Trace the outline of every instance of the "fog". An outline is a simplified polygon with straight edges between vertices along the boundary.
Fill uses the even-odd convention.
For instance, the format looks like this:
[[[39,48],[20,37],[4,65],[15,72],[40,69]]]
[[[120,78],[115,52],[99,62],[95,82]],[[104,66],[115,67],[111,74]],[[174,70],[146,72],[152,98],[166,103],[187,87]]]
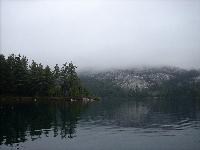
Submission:
[[[100,69],[109,68],[118,68],[140,66],[154,66],[167,65],[185,68],[200,68],[200,0],[0,0],[0,51],[6,56],[12,53],[26,55],[29,59],[33,59],[44,64],[52,65],[72,61],[81,69],[92,68]]]

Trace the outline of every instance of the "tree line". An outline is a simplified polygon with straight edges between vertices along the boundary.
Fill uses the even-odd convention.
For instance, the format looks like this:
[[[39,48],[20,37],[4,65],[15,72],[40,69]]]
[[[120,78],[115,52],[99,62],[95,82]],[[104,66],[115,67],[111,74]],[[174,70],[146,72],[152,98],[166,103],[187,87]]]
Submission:
[[[124,89],[115,85],[112,81],[113,80],[99,80],[94,77],[89,76],[85,75],[80,76],[81,79],[85,86],[92,93],[90,94],[97,95],[103,97],[124,97],[128,98],[135,97],[168,97],[183,96],[200,97],[200,79],[198,79],[200,75],[200,71],[196,70],[185,70],[180,72],[176,70],[173,74],[173,78],[169,80],[159,82],[159,84],[155,82],[154,83],[154,84],[147,88],[143,89],[141,89],[137,86],[130,89]],[[152,73],[150,72],[148,75],[145,71],[144,76],[146,73],[148,77]],[[162,70],[158,70],[160,73],[165,72]],[[150,81],[147,77],[146,82]],[[157,71],[152,71],[153,72],[157,73],[155,72]]]
[[[40,63],[36,63],[33,59],[31,64],[25,56],[11,54],[6,58],[4,55],[0,54],[0,95],[3,96],[53,96],[57,97],[64,96],[68,97],[81,96],[88,96],[89,94],[87,90],[83,87],[79,78],[76,72],[76,66],[72,62],[68,63],[64,63],[61,68],[57,63],[53,69],[48,66],[44,66]]]

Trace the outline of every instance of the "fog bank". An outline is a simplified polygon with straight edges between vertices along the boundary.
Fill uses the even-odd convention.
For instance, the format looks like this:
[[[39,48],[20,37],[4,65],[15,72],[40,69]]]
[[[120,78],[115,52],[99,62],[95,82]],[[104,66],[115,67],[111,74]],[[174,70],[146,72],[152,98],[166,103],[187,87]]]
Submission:
[[[119,0],[115,1],[111,0],[36,0],[0,0],[0,51],[5,55],[13,53],[17,54],[19,53],[28,56],[28,58],[47,64],[53,65],[57,63],[62,64],[66,61],[73,61],[80,69],[91,68],[99,69],[112,68],[124,68],[136,66],[157,66],[166,65],[175,66],[183,68],[200,68],[200,0],[157,0]]]

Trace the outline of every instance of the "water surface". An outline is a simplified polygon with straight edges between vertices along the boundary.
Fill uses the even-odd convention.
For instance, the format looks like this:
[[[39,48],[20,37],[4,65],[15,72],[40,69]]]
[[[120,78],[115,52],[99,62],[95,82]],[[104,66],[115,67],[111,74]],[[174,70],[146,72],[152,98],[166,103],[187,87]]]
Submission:
[[[86,103],[75,102],[55,101],[44,101],[30,102],[0,103],[0,110],[1,115],[0,120],[0,149],[5,150],[9,149],[42,150],[68,150],[86,150],[90,149],[95,150],[103,150],[107,149],[112,150],[141,150],[145,149],[156,150],[191,150],[200,150],[200,100],[189,97],[190,98],[183,98],[177,97],[175,98],[163,98],[157,99],[153,98],[139,99],[111,98],[103,98],[100,102]]]

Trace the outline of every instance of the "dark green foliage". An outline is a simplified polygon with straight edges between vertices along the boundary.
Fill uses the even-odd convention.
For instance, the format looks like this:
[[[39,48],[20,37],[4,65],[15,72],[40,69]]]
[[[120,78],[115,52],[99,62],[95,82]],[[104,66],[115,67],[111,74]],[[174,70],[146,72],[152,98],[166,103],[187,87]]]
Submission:
[[[60,76],[60,82],[61,88],[63,93],[61,93],[65,96],[81,96],[88,95],[88,92],[81,86],[80,79],[79,79],[77,74],[75,70],[77,67],[72,64],[74,63],[68,63],[70,64],[65,63],[61,69]]]
[[[174,78],[168,81],[163,83],[159,88],[159,95],[163,96],[170,95],[183,95],[198,96],[200,93],[200,91],[197,90],[200,85],[200,82],[195,79],[200,75],[198,71],[192,70],[189,71],[187,71],[181,74],[177,74]]]
[[[141,89],[137,86],[130,89],[125,89],[118,86],[114,83],[113,83],[111,79],[101,80],[100,80],[95,77],[99,77],[99,75],[93,76],[84,75],[80,76],[81,80],[82,80],[85,87],[87,87],[91,93],[91,94],[96,95],[103,97],[127,97],[125,98],[132,97],[164,97],[185,96],[191,96],[196,97],[200,96],[200,79],[197,78],[200,76],[200,72],[196,70],[192,70],[188,71],[187,70],[180,72],[176,71],[172,72],[171,70],[168,72],[173,73],[173,77],[168,80],[164,80],[159,82],[159,84],[155,83],[151,86],[147,88],[143,89]],[[158,70],[152,70],[153,73],[157,71],[163,73],[163,70],[156,69]],[[148,74],[146,77],[148,82]],[[167,70],[166,73],[168,73]],[[146,74],[149,72],[145,73]]]
[[[6,81],[8,77],[8,72],[7,68],[8,70],[6,60],[4,56],[2,55],[0,55],[0,84],[1,82],[0,87],[0,91],[1,93],[5,93],[6,92],[5,87],[6,89]]]
[[[7,59],[2,55],[0,55],[0,71],[1,69],[0,78],[0,95],[8,96],[66,96],[88,96],[88,93],[86,89],[82,87],[80,80],[75,70],[77,67],[72,64],[74,63],[68,63],[70,64],[65,63],[60,70],[57,64],[55,65],[53,72],[49,66],[43,67],[43,64],[38,64],[34,61],[32,61],[31,65],[28,65],[28,59],[24,56],[17,55],[11,54]]]
[[[82,81],[84,86],[90,91],[93,96],[108,97],[126,97],[128,96],[128,92],[119,87],[115,86],[112,82],[108,80],[109,81],[100,81],[94,78],[87,76],[82,75],[81,77],[80,75],[81,81]]]
[[[159,85],[150,87],[147,89],[142,90],[135,92],[135,90],[132,94],[132,96],[140,96],[138,97],[145,96],[149,96],[164,97],[171,96],[169,97],[178,96],[191,96],[196,97],[200,96],[200,82],[195,79],[200,75],[200,74],[198,71],[192,70],[190,71],[186,71],[178,74],[174,74],[174,78],[170,79],[171,80],[164,81]]]
[[[16,94],[20,96],[26,94],[26,91],[28,83],[28,61],[26,57],[21,57],[20,55],[16,56],[12,54],[6,60],[5,58],[2,54],[0,57],[1,57],[0,63],[1,63],[1,85],[0,94],[3,95],[11,94],[12,95],[16,95]]]

